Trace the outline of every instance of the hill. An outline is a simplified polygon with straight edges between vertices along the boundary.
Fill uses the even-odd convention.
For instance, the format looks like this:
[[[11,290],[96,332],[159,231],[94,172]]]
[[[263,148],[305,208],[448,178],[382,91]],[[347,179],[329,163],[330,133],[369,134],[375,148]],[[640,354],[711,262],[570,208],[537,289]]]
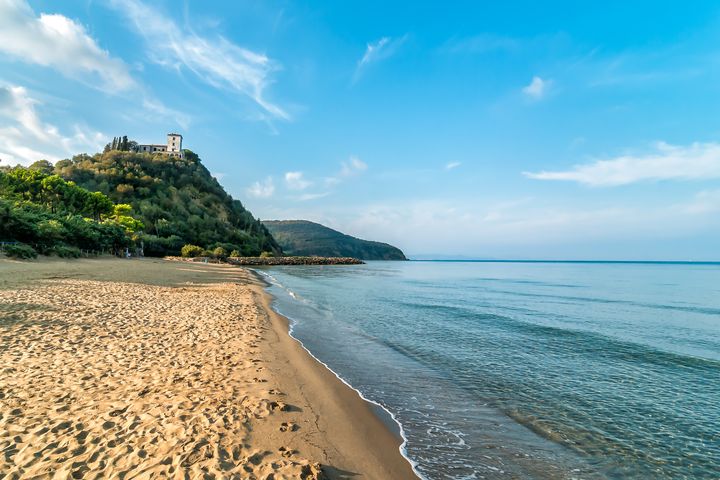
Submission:
[[[364,260],[406,260],[405,256],[401,250],[388,244],[360,239],[350,236],[316,223],[303,220],[284,220],[282,221],[263,221],[265,225],[286,254],[307,256],[352,257]]]
[[[265,251],[280,254],[281,249],[263,224],[244,208],[241,202],[232,198],[202,164],[200,157],[186,149],[182,158],[114,150],[92,155],[77,155],[71,159],[58,161],[55,165],[39,162],[37,168],[45,169],[92,192],[101,192],[116,204],[131,204],[134,217],[144,224],[144,231],[136,236],[143,245],[146,255],[179,255],[183,244],[194,244],[209,250],[221,246],[228,252],[238,250],[242,256],[256,256]]]

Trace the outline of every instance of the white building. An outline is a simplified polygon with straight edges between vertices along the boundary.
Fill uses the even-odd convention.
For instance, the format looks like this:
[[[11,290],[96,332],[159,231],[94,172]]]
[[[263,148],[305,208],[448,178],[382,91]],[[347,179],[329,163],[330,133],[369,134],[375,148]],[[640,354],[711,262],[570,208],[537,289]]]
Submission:
[[[169,133],[167,136],[167,144],[138,144],[135,150],[139,153],[164,154],[176,157],[183,158],[182,145],[182,135],[175,133]]]

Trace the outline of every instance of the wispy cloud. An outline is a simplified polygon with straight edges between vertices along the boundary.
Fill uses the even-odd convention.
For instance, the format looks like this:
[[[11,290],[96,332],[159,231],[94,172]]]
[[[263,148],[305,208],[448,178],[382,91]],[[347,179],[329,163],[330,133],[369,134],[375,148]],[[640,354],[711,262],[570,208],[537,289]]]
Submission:
[[[573,181],[592,186],[613,186],[629,184],[642,181],[720,179],[720,143],[696,143],[686,146],[676,146],[661,142],[656,145],[654,152],[642,155],[622,155],[611,159],[599,160],[589,164],[577,165],[570,170],[562,171],[523,172],[526,177],[542,180],[556,180]]]
[[[240,94],[251,99],[267,114],[274,118],[290,119],[290,115],[283,109],[266,98],[266,90],[272,82],[272,75],[280,66],[265,55],[239,46],[220,36],[210,38],[199,35],[192,30],[182,29],[171,19],[167,12],[161,12],[138,0],[111,0],[111,5],[130,20],[138,33],[145,38],[149,57],[157,64],[176,70],[187,69],[211,86]]]
[[[293,171],[285,173],[285,181],[288,188],[294,190],[303,190],[311,186],[312,182],[305,179],[303,173],[299,171]]]
[[[446,164],[445,169],[447,170],[451,170],[461,166],[461,162],[457,162],[457,161],[455,162],[450,162]]]
[[[695,215],[701,215],[703,214],[720,212],[720,189],[716,189],[714,190],[705,190],[697,193],[694,198],[693,201],[683,206],[683,207],[688,214]]]
[[[720,190],[711,190],[698,193],[690,197],[653,204],[619,202],[615,205],[584,205],[547,203],[538,198],[494,202],[490,200],[481,204],[463,199],[425,199],[361,205],[357,206],[355,215],[337,226],[343,231],[366,238],[380,239],[399,246],[407,252],[448,252],[472,255],[509,257],[518,255],[537,258],[538,252],[549,252],[549,258],[619,258],[647,258],[655,255],[649,247],[660,238],[693,236],[699,232],[714,233],[720,230]],[[692,255],[692,245],[682,249],[672,248],[662,253],[667,258],[681,258]],[[608,250],[608,244],[620,242],[624,245],[621,250]],[[463,235],[460,239],[452,229],[464,224]],[[333,217],[334,211],[324,208],[321,213]],[[335,212],[335,224],[343,214]],[[669,231],[667,225],[674,225]]]
[[[309,193],[301,195],[297,198],[298,200],[303,201],[308,201],[323,198],[331,194],[331,192],[322,192],[318,193]]]
[[[22,62],[36,64],[52,68],[66,76],[111,92],[130,90],[137,85],[129,73],[129,68],[122,60],[110,56],[109,52],[101,48],[79,23],[60,14],[36,14],[25,0],[1,0],[0,5],[0,52]],[[99,76],[99,82],[88,78],[88,74]]]
[[[334,176],[325,178],[324,181],[326,186],[331,187],[337,185],[347,178],[355,176],[367,170],[368,167],[366,163],[361,160],[356,156],[353,155],[346,161],[341,162],[341,170]]]
[[[258,181],[254,182],[251,186],[246,189],[246,192],[249,197],[256,198],[268,198],[272,196],[275,192],[275,188],[274,183],[272,177],[268,177],[262,181]]]
[[[378,60],[388,55],[389,51],[386,47],[390,44],[391,38],[389,37],[384,37],[375,42],[367,44],[366,50],[363,56],[358,63],[359,68]]]
[[[183,112],[168,107],[158,100],[147,97],[144,98],[142,103],[147,113],[154,116],[171,119],[181,127],[186,130],[190,127],[191,119],[189,115]]]
[[[522,88],[522,93],[528,97],[534,100],[539,100],[546,96],[547,93],[552,84],[552,80],[546,80],[538,76],[534,76],[530,83],[526,86]]]
[[[644,49],[630,50],[605,56],[597,55],[589,55],[586,62],[582,62],[576,66],[581,70],[586,70],[588,75],[587,82],[589,87],[607,87],[624,86],[646,88],[649,84],[673,83],[698,77],[713,67],[713,58],[707,58],[694,46],[685,41],[664,47],[654,47],[650,50]],[[683,58],[683,65],[677,65],[672,62],[677,58]]]
[[[360,77],[365,69],[372,64],[391,57],[398,51],[401,46],[408,39],[408,34],[398,38],[384,37],[374,42],[368,43],[363,56],[358,62],[353,78],[353,82],[356,82]]]
[[[339,175],[342,177],[349,177],[354,176],[362,172],[366,171],[368,167],[367,164],[355,156],[351,156],[348,161],[342,162],[342,167]]]
[[[88,129],[78,124],[73,126],[73,134],[64,134],[55,126],[42,120],[36,109],[40,102],[33,98],[23,86],[0,86],[0,157],[5,165],[17,163],[28,164],[41,159],[55,161],[82,151],[91,152],[99,150],[105,142],[106,138],[102,133]]]
[[[25,0],[0,0],[0,53],[22,62],[39,65],[53,69],[65,76],[107,93],[140,100],[144,109],[144,113],[163,120],[172,119],[181,127],[187,129],[190,123],[189,115],[170,108],[157,99],[152,97],[130,73],[131,69],[127,64],[100,47],[96,40],[89,35],[81,24],[60,14],[36,14]]]

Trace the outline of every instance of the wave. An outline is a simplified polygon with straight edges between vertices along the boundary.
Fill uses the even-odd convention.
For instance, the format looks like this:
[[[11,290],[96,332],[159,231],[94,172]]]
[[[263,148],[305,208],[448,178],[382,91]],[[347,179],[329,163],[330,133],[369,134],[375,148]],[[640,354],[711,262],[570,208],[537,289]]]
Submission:
[[[639,363],[651,363],[658,366],[697,368],[713,370],[720,368],[720,361],[703,357],[684,355],[644,344],[622,340],[599,333],[550,325],[543,325],[495,313],[482,313],[463,307],[438,304],[417,304],[401,301],[395,302],[412,309],[430,310],[447,318],[473,321],[475,330],[479,323],[513,332],[517,334],[534,336],[536,338],[571,343],[574,352],[593,356]],[[474,332],[469,332],[460,324],[457,328],[470,337]],[[452,324],[443,324],[447,328],[453,328]]]
[[[409,456],[407,450],[408,437],[402,424],[397,417],[391,410],[381,403],[365,396],[365,394],[346,380],[326,363],[319,359],[298,337],[293,334],[293,327],[299,320],[279,310],[276,302],[272,302],[272,307],[274,311],[290,320],[288,334],[315,360],[322,365],[328,370],[339,380],[348,387],[354,391],[365,401],[377,407],[386,413],[391,420],[397,425],[398,432],[402,440],[399,450],[402,456],[407,460],[416,476],[422,480],[427,480],[418,469],[418,463]],[[271,275],[264,272],[262,274],[272,279],[272,284],[288,292],[291,298],[298,301],[298,297],[289,289],[285,287]]]
[[[277,282],[272,284],[278,295],[273,309],[286,315],[294,326],[300,318],[297,334],[361,388],[355,388],[325,363],[320,362],[365,399],[383,409],[401,428],[403,456],[413,455],[419,470],[434,478],[461,478],[463,460],[469,468],[485,468],[477,454],[491,437],[492,448],[522,447],[525,437],[496,437],[495,419],[503,419],[534,438],[551,440],[559,450],[562,445],[611,477],[644,476],[653,471],[657,477],[674,478],[686,473],[699,478],[718,465],[718,456],[706,449],[717,440],[716,427],[720,419],[714,403],[720,391],[720,360],[713,357],[720,349],[720,341],[713,340],[713,320],[689,315],[657,314],[658,309],[717,316],[719,308],[691,303],[664,305],[674,299],[695,299],[699,295],[662,297],[643,296],[604,299],[602,287],[597,295],[576,295],[561,283],[512,281],[526,286],[492,289],[494,285],[457,278],[432,282],[421,279],[390,279],[383,285],[374,279],[362,281],[330,274],[320,283],[295,283],[295,273],[277,272],[282,281],[297,287],[319,304],[300,307],[301,297]],[[532,462],[542,462],[549,458],[540,443]],[[494,449],[494,458],[517,461]],[[291,331],[291,335],[314,357],[318,359]],[[383,374],[388,368],[397,369],[386,379]],[[541,290],[542,285],[567,291]],[[314,333],[318,327],[327,333],[316,337]],[[439,474],[437,466],[444,465],[449,469]],[[522,300],[518,297],[532,297],[540,300]],[[345,295],[359,290],[363,295]],[[404,426],[390,410],[398,414]]]
[[[500,293],[506,295],[573,301],[576,302],[583,302],[605,304],[615,304],[663,310],[670,310],[711,315],[720,315],[720,308],[663,304],[658,304],[615,299],[581,296],[559,295],[539,293],[523,292],[494,289],[487,290],[493,293]]]

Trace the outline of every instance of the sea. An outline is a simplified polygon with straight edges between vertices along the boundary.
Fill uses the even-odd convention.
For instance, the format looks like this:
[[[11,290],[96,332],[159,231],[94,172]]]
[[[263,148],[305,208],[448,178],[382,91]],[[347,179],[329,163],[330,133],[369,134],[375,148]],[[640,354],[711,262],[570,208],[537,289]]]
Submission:
[[[720,263],[410,261],[406,262],[372,262],[355,266],[283,266],[257,270],[268,280],[276,311],[291,319],[291,333],[313,355],[382,412],[405,440],[401,450],[422,479],[596,478],[687,479],[720,479]]]

